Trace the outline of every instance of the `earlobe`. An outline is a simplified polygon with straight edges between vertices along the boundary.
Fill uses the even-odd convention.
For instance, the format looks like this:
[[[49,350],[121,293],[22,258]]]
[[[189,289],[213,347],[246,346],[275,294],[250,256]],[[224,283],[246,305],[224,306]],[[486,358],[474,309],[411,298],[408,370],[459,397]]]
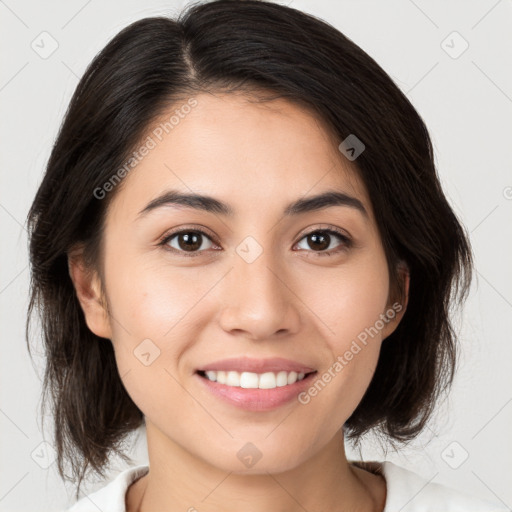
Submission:
[[[81,251],[68,254],[68,271],[75,290],[76,295],[84,314],[87,325],[92,332],[98,336],[109,339],[112,337],[108,313],[106,307],[106,301],[102,294],[100,279],[96,271],[86,267],[84,263]]]

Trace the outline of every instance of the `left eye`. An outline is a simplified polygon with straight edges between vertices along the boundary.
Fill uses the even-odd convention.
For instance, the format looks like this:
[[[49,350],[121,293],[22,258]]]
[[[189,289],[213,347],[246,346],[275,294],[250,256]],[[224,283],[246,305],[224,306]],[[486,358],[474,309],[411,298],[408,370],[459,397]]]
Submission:
[[[318,256],[330,255],[350,247],[350,239],[342,233],[329,229],[325,229],[323,230],[316,230],[305,235],[301,240],[307,240],[307,244],[310,248],[319,249],[312,252],[318,253]],[[337,247],[326,251],[325,249],[328,248],[332,240],[332,235],[342,241]]]

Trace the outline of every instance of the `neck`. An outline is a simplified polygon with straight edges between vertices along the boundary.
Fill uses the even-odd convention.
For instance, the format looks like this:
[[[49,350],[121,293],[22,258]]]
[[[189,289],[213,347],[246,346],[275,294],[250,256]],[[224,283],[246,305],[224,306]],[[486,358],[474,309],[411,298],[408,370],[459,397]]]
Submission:
[[[382,512],[385,502],[386,488],[384,479],[349,464],[345,455],[343,433],[341,429],[327,445],[306,460],[285,471],[271,472],[263,469],[258,473],[249,474],[220,469],[197,457],[173,442],[146,419],[150,472],[131,486],[127,495],[127,512],[153,512],[159,510],[184,510],[192,512],[206,508],[212,512],[235,512],[243,508],[246,512],[265,512],[269,510],[286,510],[290,512],[302,512],[306,510],[330,510],[338,512],[361,511]]]

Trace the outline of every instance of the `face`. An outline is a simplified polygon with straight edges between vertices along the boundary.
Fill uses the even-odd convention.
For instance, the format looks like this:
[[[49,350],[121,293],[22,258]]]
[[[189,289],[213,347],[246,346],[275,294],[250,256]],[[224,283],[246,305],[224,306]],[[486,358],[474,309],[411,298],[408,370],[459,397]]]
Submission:
[[[126,177],[108,210],[105,224],[103,269],[110,316],[105,316],[97,301],[81,299],[90,329],[113,342],[118,369],[127,392],[145,416],[147,427],[163,446],[177,446],[216,467],[235,472],[251,471],[239,458],[250,441],[263,456],[252,472],[281,471],[300,465],[328,444],[358,405],[373,376],[382,340],[395,328],[401,314],[389,297],[388,267],[366,189],[317,117],[283,99],[257,105],[241,95],[199,95],[195,97],[197,104],[167,133],[148,131],[155,144]],[[228,206],[230,212],[168,202],[150,203],[168,191],[209,196]],[[322,205],[318,201],[286,213],[287,206],[327,192],[339,192],[338,201]],[[209,381],[198,369],[225,370],[228,384],[220,383],[223,374],[208,373],[216,382]],[[257,364],[272,358],[283,358],[272,366],[242,366],[249,358]],[[237,384],[237,374],[226,374],[230,366],[248,374]],[[253,373],[265,389],[240,387],[254,381]],[[278,387],[272,389],[272,376],[261,377],[262,372],[277,375]],[[308,375],[294,383],[294,369]],[[223,367],[218,360],[240,359]],[[73,270],[75,287],[81,278],[77,270]],[[96,279],[92,280],[92,295],[98,291]],[[169,110],[168,119],[179,105]]]

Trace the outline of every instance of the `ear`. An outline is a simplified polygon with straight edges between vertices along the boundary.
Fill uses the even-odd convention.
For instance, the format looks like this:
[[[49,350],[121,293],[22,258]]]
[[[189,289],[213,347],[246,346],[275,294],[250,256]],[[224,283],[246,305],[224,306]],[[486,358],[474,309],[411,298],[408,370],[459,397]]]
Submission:
[[[409,268],[405,262],[400,262],[397,269],[399,278],[399,285],[400,289],[398,294],[393,294],[388,303],[386,312],[384,312],[388,320],[385,322],[385,326],[382,330],[382,338],[383,340],[395,331],[395,330],[402,319],[407,307],[409,294],[410,274]]]
[[[106,303],[106,299],[103,295],[100,284],[100,279],[96,271],[86,267],[83,257],[83,248],[78,248],[68,253],[68,266],[69,274],[74,286],[76,294],[82,308],[88,328],[96,335],[103,338],[111,339],[112,335]]]

